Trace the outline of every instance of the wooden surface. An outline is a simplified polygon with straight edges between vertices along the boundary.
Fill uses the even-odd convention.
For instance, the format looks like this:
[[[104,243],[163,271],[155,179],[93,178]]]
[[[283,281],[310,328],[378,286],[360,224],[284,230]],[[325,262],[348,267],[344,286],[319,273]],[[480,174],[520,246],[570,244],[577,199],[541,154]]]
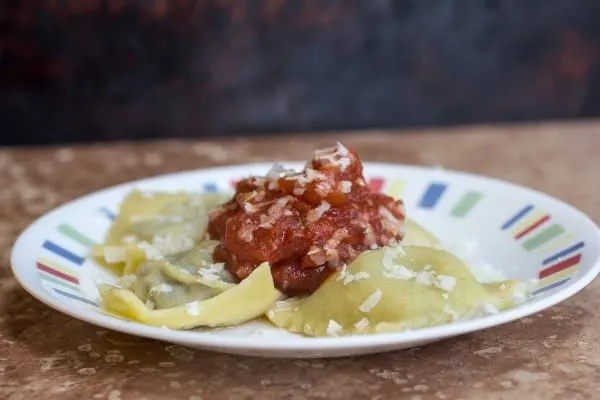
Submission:
[[[598,221],[600,217],[600,187],[597,180],[600,169],[600,123],[562,125],[514,126],[496,128],[480,127],[442,132],[411,132],[400,135],[389,132],[363,132],[333,135],[319,134],[271,140],[267,138],[221,142],[165,142],[87,146],[74,148],[0,149],[0,371],[0,398],[5,399],[234,399],[362,399],[381,400],[391,398],[424,399],[600,399],[600,279],[570,300],[539,314],[500,327],[405,351],[353,358],[326,360],[267,360],[208,353],[106,331],[57,313],[26,294],[16,283],[9,270],[9,252],[18,233],[41,214],[72,198],[121,182],[172,171],[243,162],[307,158],[313,149],[340,140],[356,148],[365,160],[442,166],[501,178],[533,187],[572,203]]]

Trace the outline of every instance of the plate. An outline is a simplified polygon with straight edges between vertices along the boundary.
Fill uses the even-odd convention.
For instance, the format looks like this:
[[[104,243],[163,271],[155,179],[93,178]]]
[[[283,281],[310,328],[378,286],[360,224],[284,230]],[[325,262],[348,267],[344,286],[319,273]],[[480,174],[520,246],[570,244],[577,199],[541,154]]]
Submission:
[[[253,164],[178,173],[133,182],[106,189],[68,203],[37,220],[20,235],[13,249],[11,262],[14,274],[25,289],[47,305],[75,318],[113,330],[206,350],[261,357],[338,357],[403,349],[507,323],[550,307],[572,296],[592,281],[600,270],[599,253],[600,235],[598,227],[585,215],[567,204],[542,193],[501,181],[448,170],[389,164],[365,163],[365,172],[371,189],[404,198],[407,214],[435,233],[453,253],[470,261],[478,274],[500,271],[507,277],[523,279],[538,278],[540,283],[529,300],[517,307],[490,316],[406,332],[356,336],[319,338],[305,337],[276,329],[263,322],[253,322],[227,329],[182,331],[163,329],[120,319],[103,313],[98,304],[97,283],[114,280],[110,273],[85,257],[91,245],[102,241],[122,199],[132,189],[168,191],[182,190],[199,191],[231,190],[235,181],[250,174],[265,175],[271,164]],[[301,169],[300,163],[281,162],[285,167]]]

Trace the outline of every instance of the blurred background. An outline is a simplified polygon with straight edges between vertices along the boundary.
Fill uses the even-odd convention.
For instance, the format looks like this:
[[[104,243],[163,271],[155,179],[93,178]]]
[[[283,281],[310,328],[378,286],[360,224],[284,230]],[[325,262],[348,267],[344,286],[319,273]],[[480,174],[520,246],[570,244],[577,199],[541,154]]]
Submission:
[[[0,141],[2,145],[45,144],[174,137],[211,137],[368,128],[395,128],[591,117],[600,115],[600,1],[586,0],[454,0],[1,0],[0,7]]]

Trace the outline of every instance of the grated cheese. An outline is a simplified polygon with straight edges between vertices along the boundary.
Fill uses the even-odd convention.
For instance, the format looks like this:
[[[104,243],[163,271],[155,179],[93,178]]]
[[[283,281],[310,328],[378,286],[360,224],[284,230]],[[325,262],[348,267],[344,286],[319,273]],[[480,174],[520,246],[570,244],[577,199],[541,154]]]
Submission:
[[[383,267],[383,276],[388,278],[395,279],[408,280],[413,278],[417,275],[416,272],[402,265],[396,264],[394,260],[396,256],[406,254],[401,246],[397,245],[392,247],[388,246],[383,248],[383,257],[382,261]]]
[[[249,214],[251,214],[256,212],[260,209],[255,205],[247,202],[245,203],[244,204],[244,211]]]
[[[354,327],[360,332],[364,331],[369,325],[369,319],[366,317],[363,318],[354,324]]]
[[[274,163],[269,171],[267,172],[266,177],[269,179],[277,179],[285,177],[289,174],[294,173],[295,171],[288,169],[284,168],[281,164],[277,163]]]
[[[326,334],[329,336],[338,336],[342,329],[342,327],[337,321],[333,320],[329,320],[328,325],[326,329]]]
[[[293,194],[297,196],[300,196],[304,194],[306,189],[301,187],[295,187],[293,190]]]
[[[320,205],[313,209],[312,209],[307,213],[306,218],[307,221],[312,223],[315,222],[321,218],[323,214],[329,210],[331,206],[330,205],[327,201],[322,201]]]
[[[345,180],[340,182],[340,191],[343,193],[351,193],[352,183],[351,181],[345,181]]]
[[[433,284],[434,280],[434,273],[431,271],[422,271],[417,274],[417,275],[415,279],[416,282],[422,285],[426,286],[430,286]]]
[[[189,250],[193,247],[195,243],[193,239],[189,236],[181,234],[177,235],[173,235],[172,233],[169,233],[165,235],[157,235],[153,237],[152,242],[152,247],[156,249],[161,255],[168,255],[183,252]]]
[[[133,274],[126,274],[128,275],[123,275],[120,279],[120,283],[124,288],[128,288],[132,286],[135,282],[137,278],[137,276]]]
[[[376,289],[376,291],[369,296],[359,307],[360,312],[368,313],[369,312],[378,304],[382,297],[382,293],[380,289]]]
[[[156,286],[152,288],[152,290],[164,293],[168,293],[173,291],[173,287],[172,286],[168,284],[163,282]]]
[[[150,260],[161,260],[164,258],[161,252],[155,247],[151,245],[147,242],[146,241],[142,241],[137,244],[137,247],[144,252],[147,259]]]
[[[188,315],[195,316],[199,315],[200,311],[200,303],[197,301],[192,301],[194,302],[187,303],[185,307]]]
[[[222,279],[222,274],[226,273],[225,268],[225,263],[215,263],[208,266],[198,269],[198,274],[203,278],[209,281],[216,281]]]
[[[320,182],[316,185],[315,190],[316,192],[319,196],[324,197],[328,195],[330,193],[331,189],[330,185],[328,183],[324,182]]]
[[[251,243],[254,237],[253,234],[253,230],[252,226],[251,226],[244,224],[238,233],[239,238],[245,242],[250,243]]]
[[[453,291],[457,281],[455,277],[447,275],[438,275],[435,282],[435,286],[447,292],[449,292]]]
[[[310,182],[326,180],[327,176],[326,175],[311,168],[307,168],[305,172],[306,174],[306,182],[304,183],[310,183]]]
[[[388,267],[384,267],[383,276],[389,278],[394,279],[405,280],[409,280],[415,277],[416,273],[412,270],[402,265],[395,264]]]

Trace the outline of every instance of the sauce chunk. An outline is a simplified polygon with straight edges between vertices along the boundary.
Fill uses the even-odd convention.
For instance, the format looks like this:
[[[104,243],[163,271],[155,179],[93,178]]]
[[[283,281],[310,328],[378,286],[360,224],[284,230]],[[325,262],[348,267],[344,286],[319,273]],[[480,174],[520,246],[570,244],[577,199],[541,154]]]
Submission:
[[[211,213],[208,231],[211,238],[221,241],[214,253],[215,262],[225,262],[227,270],[242,281],[265,260],[270,263],[275,284],[279,290],[289,295],[308,294],[316,290],[325,279],[339,267],[354,260],[361,252],[386,245],[392,241],[399,241],[403,238],[405,213],[403,203],[383,194],[371,192],[364,179],[362,164],[356,153],[339,144],[333,147],[316,151],[313,159],[309,161],[302,172],[289,171],[276,164],[265,177],[250,177],[237,183],[234,198]]]

